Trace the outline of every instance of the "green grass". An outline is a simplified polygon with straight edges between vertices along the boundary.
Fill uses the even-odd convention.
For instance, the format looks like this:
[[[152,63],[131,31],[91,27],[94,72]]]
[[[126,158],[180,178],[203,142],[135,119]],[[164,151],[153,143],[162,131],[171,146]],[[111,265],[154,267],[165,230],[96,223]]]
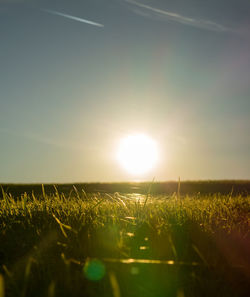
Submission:
[[[250,276],[249,255],[249,228],[250,196],[246,197],[216,194],[212,195],[181,196],[176,194],[169,196],[155,196],[108,194],[94,194],[78,193],[75,188],[69,195],[59,194],[55,187],[54,194],[46,195],[44,188],[41,196],[23,194],[18,198],[4,192],[0,201],[0,296],[115,296],[144,296],[160,297],[167,296],[247,296]]]

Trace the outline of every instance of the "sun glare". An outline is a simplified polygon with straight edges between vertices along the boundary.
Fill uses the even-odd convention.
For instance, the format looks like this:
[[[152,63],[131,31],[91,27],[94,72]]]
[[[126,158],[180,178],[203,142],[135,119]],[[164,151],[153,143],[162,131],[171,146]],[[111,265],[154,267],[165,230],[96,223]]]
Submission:
[[[157,161],[158,157],[157,145],[155,141],[149,137],[143,134],[133,134],[135,135],[130,135],[122,139],[119,146],[117,154],[117,158],[122,167],[131,174],[136,175],[142,174],[147,172],[154,167]]]

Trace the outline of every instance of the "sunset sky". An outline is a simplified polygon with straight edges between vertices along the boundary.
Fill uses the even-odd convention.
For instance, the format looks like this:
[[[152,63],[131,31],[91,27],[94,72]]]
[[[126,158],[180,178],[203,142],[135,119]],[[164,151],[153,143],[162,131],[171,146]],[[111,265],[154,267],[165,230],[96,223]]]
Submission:
[[[159,181],[182,179],[250,179],[250,0],[213,0],[207,1],[189,0],[66,0],[32,0],[0,0],[0,182],[73,182],[147,180],[155,179]],[[157,165],[147,173],[135,176],[124,170],[115,158],[120,139],[135,133],[144,133],[158,144],[159,156]]]

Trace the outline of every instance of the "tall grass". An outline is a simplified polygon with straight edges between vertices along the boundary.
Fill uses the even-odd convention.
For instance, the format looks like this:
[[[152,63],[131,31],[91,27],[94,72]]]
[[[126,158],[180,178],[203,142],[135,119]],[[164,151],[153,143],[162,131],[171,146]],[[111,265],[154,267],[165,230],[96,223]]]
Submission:
[[[67,197],[55,190],[54,194],[47,195],[43,187],[42,196],[24,194],[15,198],[3,191],[3,198],[0,202],[0,277],[0,291],[6,292],[6,296],[150,296],[177,296],[181,291],[183,296],[199,296],[205,292],[209,292],[210,296],[243,296],[246,292],[246,280],[249,275],[248,256],[246,245],[249,239],[249,229],[250,197],[214,194],[214,195],[181,196],[179,184],[177,193],[170,196],[135,195],[107,194],[87,194],[74,189]],[[86,271],[91,268],[92,259],[96,258],[105,266],[106,275],[96,282],[89,279]],[[172,280],[171,284],[164,282],[165,276]],[[242,283],[241,288],[235,289],[240,279]],[[98,261],[93,267],[98,272]],[[228,289],[228,279],[231,283]],[[154,268],[147,268],[150,264]],[[151,281],[153,287],[148,286]]]

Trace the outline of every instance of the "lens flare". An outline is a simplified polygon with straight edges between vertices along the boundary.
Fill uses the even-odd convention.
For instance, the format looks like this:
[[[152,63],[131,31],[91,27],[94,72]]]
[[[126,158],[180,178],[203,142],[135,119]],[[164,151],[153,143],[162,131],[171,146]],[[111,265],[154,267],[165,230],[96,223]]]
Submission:
[[[86,278],[92,281],[98,281],[102,279],[104,277],[105,273],[105,268],[104,264],[100,261],[96,259],[92,259],[94,260],[89,260],[85,263],[84,268],[84,273]]]

